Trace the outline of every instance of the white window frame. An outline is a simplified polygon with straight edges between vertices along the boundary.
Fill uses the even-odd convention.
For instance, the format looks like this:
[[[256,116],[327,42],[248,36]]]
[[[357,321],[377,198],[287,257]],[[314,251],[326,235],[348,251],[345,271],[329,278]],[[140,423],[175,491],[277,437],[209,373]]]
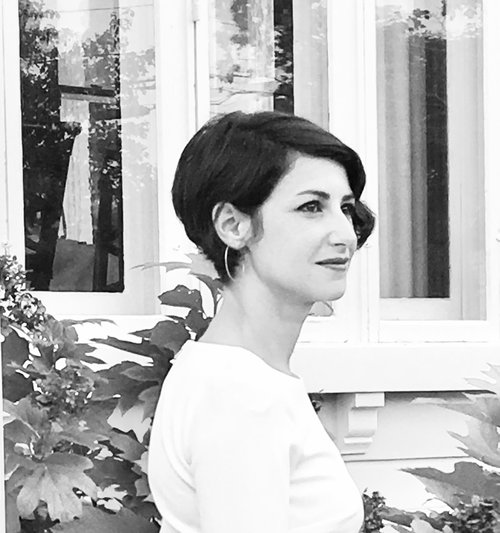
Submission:
[[[498,48],[498,40],[493,23],[497,18],[498,7],[493,0],[484,0],[484,32],[485,182],[486,197],[490,199],[485,211],[487,289],[486,294],[486,318],[482,320],[448,320],[450,305],[456,305],[448,299],[380,299],[379,286],[378,231],[371,236],[367,244],[357,255],[349,275],[348,289],[344,298],[335,305],[338,312],[335,317],[309,317],[302,331],[300,342],[309,346],[321,343],[425,342],[499,342],[499,281],[496,273],[500,272],[496,235],[500,224],[491,199],[500,193],[500,188],[495,179],[495,132],[490,124],[495,123],[494,117],[500,117],[493,90],[499,76],[499,70],[494,64],[493,58]],[[377,67],[376,47],[375,0],[354,0],[350,2],[332,0],[328,5],[328,46],[330,110],[330,128],[332,132],[359,152],[364,163],[368,178],[363,198],[376,213],[378,209],[377,99],[376,71]],[[209,60],[208,3],[194,1],[197,6],[196,21],[196,87],[197,127],[209,118]],[[383,307],[391,306],[390,317],[407,316],[408,306],[412,306],[412,314],[419,318],[410,320],[385,319],[388,310]]]
[[[406,299],[389,299],[395,317],[399,305],[403,316],[405,307],[413,303],[421,313],[418,320],[384,320],[383,306],[385,302],[376,296],[378,279],[376,260],[371,256],[368,278],[365,283],[372,287],[369,305],[378,308],[379,322],[375,336],[380,342],[421,341],[425,339],[427,342],[454,341],[485,342],[499,340],[499,273],[498,245],[495,238],[500,224],[492,199],[500,194],[496,173],[495,148],[498,136],[492,125],[499,116],[499,105],[495,102],[494,89],[498,84],[500,74],[494,59],[499,42],[493,21],[498,19],[498,5],[490,0],[484,0],[483,14],[484,26],[484,41],[485,171],[485,187],[487,202],[485,211],[486,273],[486,320],[446,320],[446,312],[439,316],[441,302],[421,301],[410,302]],[[376,111],[376,69],[375,0],[357,0],[353,2],[333,1],[329,20],[333,31],[331,46],[332,67],[333,75],[331,86],[332,94],[331,105],[335,111],[335,101],[340,108],[331,115],[337,117],[336,124],[332,124],[332,131],[339,131],[339,126],[347,128],[338,134],[359,151],[365,163],[368,177],[367,189],[363,196],[373,209],[378,206],[376,150],[377,126]],[[429,306],[434,305],[436,310],[433,316],[429,316]],[[354,60],[358,69],[350,67]],[[378,235],[372,242],[376,248]],[[345,50],[352,50],[352,54],[347,54]]]
[[[481,167],[483,159],[478,160],[466,153],[468,142],[463,140],[464,132],[462,125],[464,110],[460,104],[464,98],[477,104],[476,108],[483,105],[480,94],[478,102],[476,94],[465,95],[465,91],[474,92],[470,82],[470,76],[463,68],[464,61],[463,50],[454,49],[461,44],[459,40],[452,40],[447,47],[447,61],[449,110],[454,110],[448,116],[449,152],[449,193],[450,245],[449,249],[450,263],[449,298],[381,298],[381,316],[386,320],[397,320],[402,318],[406,320],[458,320],[478,319],[484,308],[484,294],[476,294],[477,283],[473,274],[463,267],[467,261],[467,247],[462,243],[470,241],[473,235],[469,232],[475,228],[468,223],[466,213],[470,214],[471,206],[467,199],[472,198],[478,192],[469,177],[477,175],[483,178]],[[464,120],[472,125],[483,118],[474,116],[475,110],[472,105],[464,111],[470,115]],[[481,153],[482,143],[478,138],[477,152]],[[459,83],[461,77],[465,83]],[[485,224],[483,219],[479,224]],[[475,88],[482,90],[481,86]],[[482,80],[483,71],[480,75]]]
[[[8,214],[3,219],[0,228],[0,243],[8,243],[10,253],[16,255],[20,263],[24,264],[23,181],[21,114],[21,95],[19,69],[19,30],[16,1],[2,3],[2,28],[4,36],[3,55],[5,80],[10,80],[3,87],[5,118],[2,122],[2,150],[5,154],[4,169],[0,178],[1,197],[6,199],[4,213]],[[127,205],[124,201],[124,234],[125,290],[121,293],[65,292],[35,291],[50,313],[60,316],[133,315],[143,316],[160,312],[160,305],[156,297],[160,292],[161,270],[149,270],[145,273],[133,268],[139,261],[134,257],[132,237],[140,239],[140,235],[133,235],[133,217],[130,213],[127,220]],[[186,99],[189,92],[179,87],[179,77],[186,86],[190,80],[181,69],[181,63],[177,61],[175,81],[171,78],[169,85],[159,79],[165,72],[158,56],[156,62],[158,85],[162,85],[164,96],[157,91],[158,110],[157,115],[158,133],[157,150],[158,158],[157,167],[158,185],[152,200],[157,202],[159,234],[157,238],[158,261],[167,261],[166,248],[174,248],[179,233],[178,222],[173,214],[164,208],[170,197],[162,177],[165,168],[171,171],[164,162],[177,159],[176,145],[186,137],[178,134],[189,115],[187,111],[190,107],[181,101],[174,114],[174,106],[164,106],[162,119],[159,109],[167,98],[174,102],[181,94]],[[167,112],[176,120],[177,135],[163,135],[165,116],[165,107]],[[165,37],[165,28],[159,26],[155,15],[156,33],[156,51],[163,57],[168,55],[160,52],[163,45],[158,42]],[[155,14],[162,8],[159,0],[153,0]],[[128,184],[124,183],[124,198],[134,198],[133,194],[125,192]],[[186,113],[183,118],[179,119],[180,112]],[[186,58],[190,55],[186,47]],[[173,40],[167,44],[173,47]],[[187,35],[186,28],[181,29]],[[166,124],[172,124],[171,118]]]

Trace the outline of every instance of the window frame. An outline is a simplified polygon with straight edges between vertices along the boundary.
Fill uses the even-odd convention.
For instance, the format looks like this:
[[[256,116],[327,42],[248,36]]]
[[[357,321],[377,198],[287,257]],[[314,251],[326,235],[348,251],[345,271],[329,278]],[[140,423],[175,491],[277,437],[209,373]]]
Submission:
[[[18,207],[23,205],[23,164],[21,110],[21,86],[19,72],[19,27],[17,2],[8,2],[3,4],[2,18],[3,42],[2,59],[4,63],[4,77],[10,83],[3,83],[3,90],[5,119],[2,123],[3,145],[5,156],[5,172],[0,178],[0,188],[5,192],[7,216],[5,222],[0,228],[0,242],[8,243],[9,252],[16,256],[22,265],[25,261],[23,209]],[[122,293],[86,292],[74,291],[66,292],[36,291],[35,295],[41,299],[52,314],[63,316],[95,316],[98,309],[100,315],[143,315],[160,313],[160,306],[156,298],[160,290],[160,271],[149,270],[146,274],[134,268],[140,260],[134,261],[133,238],[139,238],[139,235],[133,235],[133,220],[131,208],[127,218],[127,204],[132,195],[126,193],[127,187],[125,182],[124,187],[124,235],[125,289]],[[150,199],[158,202],[155,208],[160,218],[163,207],[158,193],[160,172],[158,164],[157,178]],[[171,154],[169,150],[161,150],[157,141],[156,151],[159,155]],[[158,0],[151,0],[152,6],[156,13]],[[156,244],[164,242],[165,237],[158,235]],[[78,298],[78,307],[75,314],[75,298]],[[159,48],[156,37],[154,47]],[[161,101],[158,94],[157,101]]]
[[[363,342],[371,343],[408,342],[498,342],[500,338],[500,285],[494,274],[500,270],[498,245],[495,239],[500,224],[491,202],[485,208],[486,306],[485,320],[449,320],[450,307],[454,303],[449,299],[381,299],[379,284],[379,236],[377,228],[363,249],[359,251],[349,274],[348,291],[338,305],[340,311],[336,317],[310,317],[304,325],[299,342],[312,346],[316,343]],[[376,0],[354,0],[350,2],[335,0],[327,4],[328,30],[329,104],[330,130],[359,152],[369,176],[363,198],[376,214],[378,210],[377,88],[376,25]],[[500,186],[495,183],[494,158],[495,133],[492,129],[493,116],[500,117],[498,107],[495,103],[493,88],[500,75],[492,60],[499,40],[491,23],[499,10],[491,0],[483,0],[484,116],[484,153],[486,198],[491,198],[500,193]],[[209,59],[208,4],[195,1],[197,8],[195,27],[196,39],[196,91],[197,127],[209,118]],[[387,311],[384,307],[390,307],[391,319],[385,318]],[[414,317],[406,320],[397,319],[398,315]],[[467,290],[461,297],[467,299]],[[458,246],[457,253],[462,253]]]
[[[494,123],[500,116],[500,106],[495,102],[494,91],[500,81],[500,69],[495,66],[495,52],[500,44],[500,40],[492,22],[500,16],[498,5],[490,0],[483,0],[484,111],[484,150],[486,205],[485,211],[486,303],[486,316],[484,320],[447,320],[444,314],[442,320],[435,316],[431,319],[407,320],[384,319],[381,299],[378,294],[378,261],[371,255],[370,268],[364,283],[372,289],[369,293],[369,306],[376,309],[371,315],[378,315],[377,333],[373,336],[381,342],[418,342],[424,339],[428,342],[499,342],[499,313],[500,293],[498,275],[500,271],[499,258],[499,247],[495,237],[500,224],[492,199],[500,195],[500,188],[495,177],[495,136]],[[376,103],[376,69],[375,0],[357,0],[353,2],[343,2],[336,0],[330,4],[331,8],[329,20],[332,28],[330,55],[337,73],[331,81],[331,106],[338,102],[337,121],[331,128],[361,153],[369,177],[364,197],[375,212],[378,205],[378,172],[376,146],[377,130]],[[390,305],[397,309],[399,303],[401,310],[411,303],[407,300],[390,299]],[[379,235],[371,238],[373,248],[378,249]],[[345,50],[354,50],[350,57]],[[351,64],[354,60],[357,68],[352,69]],[[427,305],[422,305],[422,312],[426,311]]]
[[[500,217],[491,200],[500,195],[500,186],[497,182],[496,139],[500,105],[496,100],[495,90],[500,84],[500,66],[495,65],[495,52],[500,46],[500,37],[492,21],[500,20],[500,6],[491,0],[484,0],[485,189],[490,202],[486,201],[487,315],[485,320],[384,320],[380,318],[378,235],[377,230],[356,256],[350,273],[346,297],[338,303],[339,313],[334,317],[310,317],[304,326],[298,349],[323,350],[328,345],[333,353],[340,344],[370,354],[379,352],[379,343],[425,343],[430,351],[436,342],[468,342],[472,350],[475,343],[500,343],[500,261]],[[158,149],[158,181],[159,261],[167,261],[173,251],[189,248],[187,238],[168,201],[176,162],[186,142],[209,115],[208,46],[207,3],[194,0],[187,2],[176,0],[168,4],[154,0],[156,41]],[[328,2],[328,40],[330,127],[340,138],[357,149],[363,160],[369,178],[363,197],[376,213],[378,204],[376,135],[377,131],[376,96],[375,0],[356,0],[349,2]],[[22,180],[16,179],[22,171],[20,114],[9,121],[10,103],[19,99],[19,84],[2,84],[6,105],[5,123],[9,122],[8,129],[0,134],[5,172],[0,177],[0,186],[5,192],[5,216],[0,222],[0,242],[12,243],[11,251],[22,258],[24,254],[22,215],[15,205],[22,205]],[[17,5],[2,4],[4,42],[9,42],[9,50],[16,49]],[[103,315],[124,315],[123,310],[106,309],[98,303],[98,298],[85,302],[86,293],[71,293],[67,298],[79,298],[79,315],[95,315],[95,308]],[[2,53],[5,79],[19,79],[17,61],[8,60],[9,52],[5,46]],[[75,316],[74,307],[65,309],[50,299],[50,293],[41,293],[40,297],[57,316]],[[166,274],[160,272],[160,287],[167,287]],[[179,50],[175,55],[168,52],[173,49]]]
[[[448,126],[449,138],[448,149],[450,153],[458,155],[449,157],[449,198],[450,240],[449,253],[450,263],[449,296],[445,298],[398,298],[390,297],[381,299],[381,315],[386,320],[395,320],[402,317],[406,320],[420,320],[423,316],[427,320],[481,320],[475,314],[484,313],[484,294],[476,294],[478,282],[473,277],[481,274],[470,271],[463,266],[467,263],[467,247],[462,244],[468,241],[471,225],[463,222],[468,219],[467,215],[471,215],[472,207],[469,198],[473,198],[478,189],[471,186],[471,180],[467,180],[467,176],[479,172],[480,177],[484,177],[482,170],[483,158],[469,158],[463,155],[469,148],[469,139],[465,140],[459,123],[464,112],[460,105],[464,98],[465,92],[477,91],[478,87],[474,89],[468,73],[464,73],[463,64],[463,50],[455,49],[466,43],[451,40],[448,45],[446,54],[447,88],[449,101]],[[478,120],[482,120],[482,90],[478,99],[476,94],[469,94],[468,101],[472,103],[465,111],[470,115],[475,115],[480,108]],[[482,139],[478,138],[473,146],[480,153],[483,146]],[[471,66],[481,69],[482,65],[480,56],[479,61]],[[466,83],[461,85],[460,78],[464,78]],[[477,39],[476,44],[481,45],[481,39]],[[478,79],[483,80],[483,70]],[[477,312],[471,310],[470,302]],[[485,220],[480,220],[479,225],[483,224]],[[475,164],[477,168],[469,168]],[[472,50],[469,46],[467,52]]]

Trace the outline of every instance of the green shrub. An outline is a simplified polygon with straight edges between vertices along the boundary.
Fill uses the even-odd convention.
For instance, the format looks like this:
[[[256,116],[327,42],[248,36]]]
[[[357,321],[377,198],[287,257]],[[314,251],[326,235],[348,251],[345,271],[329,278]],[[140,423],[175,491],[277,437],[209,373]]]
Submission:
[[[8,415],[4,428],[7,517],[7,533],[44,531],[57,524],[65,531],[80,531],[134,533],[158,531],[158,512],[151,500],[146,471],[149,430],[139,437],[134,431],[125,433],[108,422],[114,411],[124,414],[132,408],[142,411],[143,420],[152,418],[162,382],[171,366],[171,359],[188,338],[197,338],[204,332],[210,320],[203,311],[200,292],[180,285],[158,297],[162,303],[180,310],[178,314],[167,316],[151,329],[133,333],[140,338],[139,344],[110,337],[100,342],[147,358],[147,363],[123,362],[108,368],[94,353],[96,348],[78,340],[77,321],[57,320],[47,313],[42,303],[27,290],[25,273],[14,257],[2,256],[0,260],[0,306],[1,316],[4,410]],[[209,288],[216,307],[220,294],[220,283],[200,273],[199,277]]]

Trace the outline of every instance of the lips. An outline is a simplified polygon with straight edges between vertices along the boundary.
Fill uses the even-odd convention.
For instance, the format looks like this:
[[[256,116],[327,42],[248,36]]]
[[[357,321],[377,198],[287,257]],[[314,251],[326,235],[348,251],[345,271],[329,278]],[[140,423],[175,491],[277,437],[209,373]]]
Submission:
[[[331,258],[320,261],[319,260],[316,264],[323,266],[342,266],[346,265],[349,261],[349,258],[345,257],[338,257],[336,258]]]

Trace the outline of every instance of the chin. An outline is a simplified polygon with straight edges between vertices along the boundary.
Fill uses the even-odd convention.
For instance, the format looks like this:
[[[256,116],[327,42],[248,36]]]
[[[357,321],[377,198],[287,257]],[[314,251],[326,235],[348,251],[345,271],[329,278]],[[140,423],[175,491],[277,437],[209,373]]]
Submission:
[[[330,302],[338,300],[344,296],[345,292],[345,287],[340,287],[332,290],[318,292],[314,296],[315,299],[314,302],[319,302],[321,301],[326,302]]]
[[[323,300],[332,301],[338,300],[344,296],[346,288],[344,283],[341,287],[338,287],[330,291],[324,291],[328,293],[323,296]]]

